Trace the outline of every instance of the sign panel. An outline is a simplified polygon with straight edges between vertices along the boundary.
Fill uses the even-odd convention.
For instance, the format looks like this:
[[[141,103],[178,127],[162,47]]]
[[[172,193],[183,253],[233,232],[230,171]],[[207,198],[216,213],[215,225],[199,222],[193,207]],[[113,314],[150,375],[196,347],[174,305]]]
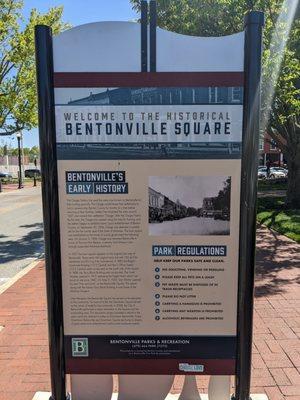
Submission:
[[[155,1],[150,1],[149,30],[147,24],[147,4],[143,1],[141,24],[129,22],[100,22],[79,26],[65,31],[52,39],[51,28],[41,25],[36,27],[36,52],[42,177],[50,362],[53,399],[64,398],[66,394],[66,373],[72,373],[74,394],[83,381],[77,374],[179,374],[237,375],[235,398],[248,398],[250,385],[254,276],[257,178],[263,13],[251,11],[245,18],[245,31],[224,37],[191,37],[156,28]]]
[[[74,88],[56,88],[55,103],[59,193],[59,203],[66,365],[68,373],[122,373],[167,374],[180,373],[235,374],[237,303],[239,226],[243,99],[243,86],[197,87],[165,87],[162,80],[156,87],[128,87],[128,83],[118,87]]]

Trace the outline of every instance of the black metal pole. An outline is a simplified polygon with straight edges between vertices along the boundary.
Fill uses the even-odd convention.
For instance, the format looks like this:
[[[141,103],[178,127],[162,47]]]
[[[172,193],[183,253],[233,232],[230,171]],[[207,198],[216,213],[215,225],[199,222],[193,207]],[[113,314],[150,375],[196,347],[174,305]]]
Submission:
[[[35,188],[37,184],[36,179],[36,172],[34,172],[34,186]],[[35,156],[34,160],[35,170],[37,166],[37,161]]]
[[[253,297],[254,283],[256,231],[257,174],[258,162],[259,134],[260,104],[261,59],[262,49],[262,33],[264,22],[264,13],[252,11],[245,18],[245,46],[244,71],[245,75],[244,86],[243,144],[241,184],[240,242],[239,247],[239,283],[237,332],[238,336],[237,353],[236,392],[236,400],[248,400],[250,396],[251,364],[253,317]]]
[[[38,90],[39,130],[41,157],[42,185],[44,224],[45,248],[47,293],[49,341],[50,363],[51,376],[52,400],[66,400],[66,386],[64,354],[64,341],[62,295],[60,245],[59,227],[58,198],[57,160],[56,149],[55,123],[54,102],[53,75],[53,61],[52,38],[51,30],[48,26],[38,25],[35,29],[37,82]]]
[[[157,4],[155,0],[151,0],[150,3],[150,72],[156,72],[157,66],[157,45],[156,41],[157,37],[156,38],[157,32]]]
[[[19,136],[17,136],[18,146],[18,162],[19,170],[18,189],[21,189],[22,187],[22,168],[21,151],[21,137]]]
[[[147,72],[148,68],[148,15],[148,3],[146,0],[142,0],[141,3],[141,72]]]

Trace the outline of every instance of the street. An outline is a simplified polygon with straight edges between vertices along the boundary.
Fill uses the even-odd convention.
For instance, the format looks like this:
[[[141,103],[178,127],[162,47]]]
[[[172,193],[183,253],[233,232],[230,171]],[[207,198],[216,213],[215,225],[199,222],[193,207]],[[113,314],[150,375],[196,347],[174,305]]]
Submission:
[[[41,191],[40,187],[31,187],[0,194],[0,285],[5,283],[34,260],[42,255],[44,246],[43,239],[42,207],[41,198]]]
[[[213,218],[209,218],[199,217],[193,216],[176,220],[152,223],[149,223],[149,234],[152,235],[228,235],[230,227],[230,221],[214,220]]]

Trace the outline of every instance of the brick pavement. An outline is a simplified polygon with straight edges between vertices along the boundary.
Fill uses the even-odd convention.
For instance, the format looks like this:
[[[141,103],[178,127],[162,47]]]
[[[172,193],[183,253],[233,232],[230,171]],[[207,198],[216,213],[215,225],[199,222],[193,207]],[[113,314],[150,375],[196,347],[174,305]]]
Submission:
[[[0,333],[0,400],[31,400],[35,392],[39,390],[50,390],[49,372],[47,329],[45,285],[44,263],[40,262],[37,266],[3,293],[0,295],[0,325],[5,327]]]
[[[261,387],[271,400],[287,399],[292,400],[300,400],[300,267],[300,245],[285,237],[264,227],[260,227],[257,239],[257,251],[255,297],[254,324],[253,357],[252,392],[259,392]]]
[[[300,400],[300,348],[299,344],[300,328],[300,292],[299,287],[300,245],[263,227],[258,230],[257,251],[257,264],[254,323],[253,359],[252,380],[252,393],[266,393],[270,400]],[[5,328],[0,333],[0,400],[31,400],[36,391],[46,391],[50,389],[49,374],[47,333],[46,320],[45,280],[43,263],[42,262],[0,296],[0,324]],[[201,393],[207,391],[208,377],[197,377],[198,386]],[[173,392],[180,391],[183,381],[182,377],[178,377],[173,387]]]

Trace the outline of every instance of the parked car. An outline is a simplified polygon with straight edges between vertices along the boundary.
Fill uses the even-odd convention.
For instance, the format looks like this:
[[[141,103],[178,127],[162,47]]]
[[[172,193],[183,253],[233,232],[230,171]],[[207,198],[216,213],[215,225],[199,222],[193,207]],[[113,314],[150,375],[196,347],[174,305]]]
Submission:
[[[270,170],[269,178],[271,179],[275,179],[286,178],[287,176],[287,172],[281,168],[279,167],[271,167]]]
[[[265,167],[259,167],[258,170],[258,179],[267,179],[267,168]]]
[[[25,177],[30,178],[34,178],[34,176],[37,178],[41,176],[41,173],[39,169],[28,169],[24,171],[25,175]]]
[[[214,210],[203,210],[203,214],[202,216],[206,218],[208,217],[209,218],[213,218],[214,216]]]
[[[281,175],[282,175],[283,174],[285,178],[288,176],[288,170],[286,168],[280,167],[271,167],[270,170],[270,178],[272,173],[274,175],[273,178],[282,177]],[[276,175],[280,175],[280,176],[278,176]]]
[[[9,180],[13,178],[12,174],[5,172],[0,172],[0,179],[5,180]]]
[[[226,208],[227,209],[219,210],[215,211],[214,215],[214,219],[217,220],[229,221],[230,219],[230,215],[228,209]]]

